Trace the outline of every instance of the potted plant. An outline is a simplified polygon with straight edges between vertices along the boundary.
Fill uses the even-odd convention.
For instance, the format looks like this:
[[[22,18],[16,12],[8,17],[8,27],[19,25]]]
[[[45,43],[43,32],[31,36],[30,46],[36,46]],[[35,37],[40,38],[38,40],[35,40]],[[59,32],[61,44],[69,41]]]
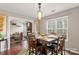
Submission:
[[[0,31],[0,40],[2,40],[3,36],[3,35]]]

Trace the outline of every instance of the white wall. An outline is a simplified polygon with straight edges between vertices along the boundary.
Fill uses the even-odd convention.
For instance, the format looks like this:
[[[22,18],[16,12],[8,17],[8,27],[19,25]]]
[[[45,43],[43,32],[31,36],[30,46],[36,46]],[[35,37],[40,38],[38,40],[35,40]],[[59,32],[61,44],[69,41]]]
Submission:
[[[64,16],[68,16],[69,17],[68,22],[68,41],[66,43],[66,47],[67,49],[71,49],[77,51],[79,51],[79,45],[78,47],[79,43],[79,25],[78,27],[79,23],[79,7],[77,7],[75,8],[61,12],[60,12],[56,14],[54,14],[44,18],[41,22],[41,30],[40,28],[41,32],[47,33],[45,32],[47,31],[46,24],[46,20],[52,19],[55,18]]]
[[[79,43],[79,25],[78,27],[79,23],[79,8],[75,9],[70,13],[72,14],[69,14],[69,21],[68,19],[69,23],[68,22],[69,28],[68,26],[69,30],[68,33],[69,31],[69,35],[68,48],[69,48],[73,50],[76,49],[74,50],[79,51],[79,45],[78,47]]]

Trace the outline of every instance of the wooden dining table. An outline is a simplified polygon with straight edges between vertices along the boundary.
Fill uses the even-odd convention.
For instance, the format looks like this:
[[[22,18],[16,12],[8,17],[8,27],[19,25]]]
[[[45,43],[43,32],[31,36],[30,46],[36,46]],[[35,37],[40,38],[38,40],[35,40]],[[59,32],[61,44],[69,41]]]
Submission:
[[[44,55],[45,54],[47,54],[47,50],[46,47],[47,49],[46,45],[47,43],[51,43],[53,41],[58,41],[58,36],[53,36],[55,35],[51,36],[53,35],[49,36],[39,36],[35,38],[38,39],[39,39],[41,44],[42,44],[43,48]]]
[[[38,39],[44,43],[44,42],[47,43],[45,42],[49,42],[53,41],[58,40],[58,36],[57,35],[45,36],[41,36],[41,35],[35,38]]]

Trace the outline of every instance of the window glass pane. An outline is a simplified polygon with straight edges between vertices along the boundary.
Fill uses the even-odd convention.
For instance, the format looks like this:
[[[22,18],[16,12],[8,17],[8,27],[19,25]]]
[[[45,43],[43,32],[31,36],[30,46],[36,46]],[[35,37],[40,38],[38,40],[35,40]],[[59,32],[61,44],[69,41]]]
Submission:
[[[57,21],[57,28],[63,28],[63,21],[61,20],[59,21]]]
[[[52,24],[53,29],[57,28],[56,27],[55,23],[56,25],[55,20]]]
[[[48,23],[48,30],[49,28],[48,32],[54,32],[56,27],[56,24],[54,20],[50,20]]]
[[[63,29],[57,29],[57,33],[62,35],[63,33]]]
[[[64,27],[66,30],[67,26],[67,20],[64,20]]]

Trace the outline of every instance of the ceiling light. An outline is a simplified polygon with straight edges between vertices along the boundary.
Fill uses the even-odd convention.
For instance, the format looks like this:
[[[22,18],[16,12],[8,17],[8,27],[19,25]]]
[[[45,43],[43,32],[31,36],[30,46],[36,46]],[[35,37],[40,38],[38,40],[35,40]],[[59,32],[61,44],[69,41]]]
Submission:
[[[41,3],[38,3],[38,7],[39,9],[37,15],[37,19],[40,20],[41,20],[42,16],[41,5]]]

